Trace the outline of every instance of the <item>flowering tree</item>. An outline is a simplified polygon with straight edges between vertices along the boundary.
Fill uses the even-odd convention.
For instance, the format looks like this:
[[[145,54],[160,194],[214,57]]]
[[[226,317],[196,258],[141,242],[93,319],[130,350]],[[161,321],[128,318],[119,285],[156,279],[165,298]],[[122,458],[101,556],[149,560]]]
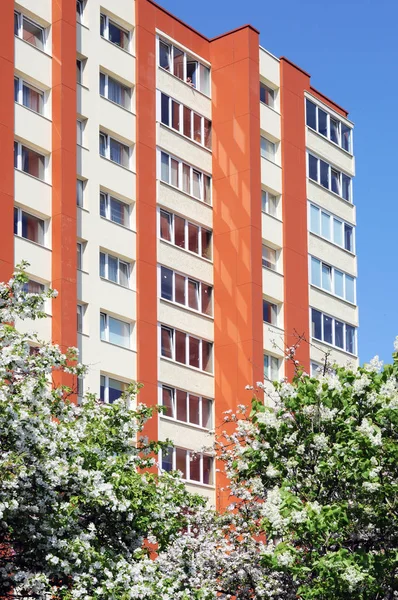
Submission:
[[[77,351],[73,349],[64,354],[57,346],[41,343],[33,353],[29,344],[33,337],[19,333],[11,324],[18,318],[41,318],[45,296],[25,293],[22,288],[28,277],[19,268],[8,284],[0,284],[0,597],[53,599],[92,598],[156,598],[155,584],[159,577],[156,561],[150,560],[150,544],[155,542],[160,553],[186,524],[186,515],[203,504],[202,500],[187,493],[181,480],[167,474],[158,476],[142,470],[155,464],[152,456],[163,444],[138,439],[144,423],[152,414],[151,409],[141,406],[134,408],[137,389],[133,385],[122,399],[110,405],[101,404],[94,396],[87,397],[79,407],[70,401],[71,388],[51,385],[51,376],[55,369],[66,372],[73,378],[84,374],[84,368],[77,363]],[[46,295],[53,298],[56,293],[49,291]]]

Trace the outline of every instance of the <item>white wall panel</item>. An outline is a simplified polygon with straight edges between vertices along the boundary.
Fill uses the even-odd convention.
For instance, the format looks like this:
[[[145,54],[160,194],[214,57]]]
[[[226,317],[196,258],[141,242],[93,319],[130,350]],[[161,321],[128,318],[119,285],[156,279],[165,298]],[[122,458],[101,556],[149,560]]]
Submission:
[[[15,102],[15,135],[24,139],[29,143],[42,149],[49,153],[51,152],[52,144],[52,125],[50,120]]]
[[[19,170],[15,170],[15,202],[22,205],[33,209],[34,212],[44,216],[51,216],[52,212],[52,203],[51,201],[52,187],[48,184]]]
[[[212,229],[213,215],[212,207],[201,201],[197,200],[179,190],[159,181],[157,183],[157,203],[173,212],[183,216],[192,221]]]
[[[159,362],[158,379],[164,383],[190,391],[210,398],[214,398],[214,377],[211,375],[186,366],[175,363],[161,358]]]
[[[268,241],[275,246],[282,248],[283,246],[283,225],[281,221],[265,213],[262,213],[262,236],[263,240]]]
[[[266,186],[270,188],[280,194],[282,191],[282,170],[280,166],[262,157],[261,160],[261,183]]]
[[[52,58],[47,54],[37,49],[32,45],[19,38],[15,37],[15,69],[23,73],[27,73],[30,77],[43,84],[47,88],[51,88],[52,74]]]
[[[181,308],[159,298],[158,303],[158,320],[162,323],[207,340],[212,341],[214,340],[214,326],[212,320],[187,309]]]

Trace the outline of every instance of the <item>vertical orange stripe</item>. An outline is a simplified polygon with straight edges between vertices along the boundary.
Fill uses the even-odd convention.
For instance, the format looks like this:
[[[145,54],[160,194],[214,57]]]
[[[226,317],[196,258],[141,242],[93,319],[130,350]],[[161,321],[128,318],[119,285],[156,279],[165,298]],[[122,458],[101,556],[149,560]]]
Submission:
[[[304,91],[309,88],[309,76],[286,60],[282,58],[280,63],[281,75],[282,166],[283,233],[284,279],[284,309],[285,345],[291,347],[296,341],[295,331],[298,335],[304,335],[309,342],[309,308],[308,263],[307,203],[306,180],[306,155]],[[295,357],[303,367],[309,373],[309,343],[302,341]],[[290,380],[294,373],[294,366],[289,360],[286,364],[287,376]]]
[[[14,266],[14,244],[13,223],[14,189],[13,145],[14,137],[14,87],[13,83],[14,73],[14,30],[13,26],[14,14],[14,2],[5,2],[2,8],[2,16],[3,30],[0,39],[0,79],[2,86],[0,97],[0,201],[1,209],[0,232],[0,281],[6,281],[11,277]]]
[[[215,389],[216,427],[222,423],[224,411],[231,409],[235,412],[238,404],[250,402],[250,393],[245,392],[245,386],[263,380],[263,337],[262,306],[261,221],[260,123],[259,102],[259,45],[258,34],[251,28],[246,27],[216,39],[211,44],[212,82],[213,160],[214,293],[215,307]],[[226,481],[220,472],[217,476],[217,506],[222,509],[228,502],[228,492],[220,492]]]
[[[53,20],[52,25],[52,196],[52,285],[60,293],[53,303],[52,332],[53,342],[59,344],[64,349],[69,346],[77,346],[76,308],[77,300],[77,290],[76,271],[77,265],[76,210],[76,10],[75,3],[68,0],[53,0],[52,5]],[[71,378],[64,376],[58,382],[71,385]]]

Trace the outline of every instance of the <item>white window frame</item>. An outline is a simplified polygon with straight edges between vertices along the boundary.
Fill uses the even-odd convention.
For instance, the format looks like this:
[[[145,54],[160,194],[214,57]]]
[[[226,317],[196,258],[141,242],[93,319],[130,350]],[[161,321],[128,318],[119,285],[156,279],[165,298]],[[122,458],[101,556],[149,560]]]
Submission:
[[[157,93],[158,120],[163,126],[167,127],[173,131],[177,132],[184,137],[210,151],[212,147],[211,143],[212,121],[208,119],[190,107],[183,104],[167,94],[158,90]],[[172,124],[173,116],[172,104],[173,102],[178,105],[179,117],[179,129],[174,128]],[[190,111],[190,135],[186,135],[184,131],[184,108]],[[200,120],[200,141],[194,139],[194,118],[195,114]],[[162,120],[162,97],[166,97],[167,101],[168,123],[164,123]],[[206,146],[205,139],[205,121],[210,122],[210,144]]]
[[[86,0],[76,0],[76,19],[78,23],[83,24],[84,22],[85,1]]]
[[[164,406],[163,401],[163,390],[166,389],[171,391],[172,405],[173,416],[169,416],[164,413],[160,413],[161,417],[180,423],[184,423],[193,427],[204,429],[208,431],[212,429],[214,420],[214,401],[213,399],[180,389],[167,384],[159,384],[159,405]],[[186,410],[187,420],[185,421],[177,418],[177,391],[183,392],[186,396]],[[199,399],[199,424],[190,421],[190,406],[189,402],[190,396],[191,395]],[[204,400],[210,403],[210,408],[209,412],[210,416],[210,422],[208,426],[203,424],[202,401]]]
[[[188,195],[196,200],[200,201],[212,207],[212,176],[189,164],[176,157],[168,152],[158,149],[158,179],[163,183],[181,191],[183,193]],[[169,181],[164,181],[162,178],[161,168],[162,162],[162,154],[168,156],[169,174]],[[178,177],[179,185],[175,186],[171,181],[171,160],[175,160],[178,164]],[[193,195],[193,173],[194,171],[199,174],[199,181],[200,197]],[[183,165],[189,168],[189,192],[185,191],[183,187]],[[205,187],[204,178],[208,177],[210,182],[209,189],[210,197],[208,203],[205,198]]]
[[[85,243],[81,241],[77,241],[77,270],[83,271],[84,257],[84,255]]]
[[[180,215],[176,215],[168,210],[159,207],[158,215],[159,225],[159,239],[165,242],[190,253],[196,256],[198,256],[209,262],[212,262],[213,252],[213,231],[210,229],[188,220]],[[176,216],[184,220],[184,234],[185,248],[174,243],[175,235],[175,218]],[[162,237],[161,232],[161,213],[165,213],[171,217],[171,227],[170,232],[172,240],[168,240]],[[189,249],[189,225],[190,225],[198,229],[198,253],[195,252]],[[202,240],[202,232],[208,232],[211,234],[210,249],[210,254],[211,258],[206,257],[203,253]]]
[[[85,188],[86,184],[86,180],[81,179],[77,176],[76,183],[76,203],[78,207],[83,208],[84,204]],[[81,196],[81,202],[79,202],[79,196]]]
[[[278,272],[278,270],[279,250],[276,249],[269,246],[265,244],[262,244],[262,267],[271,270],[275,272]],[[264,254],[268,252],[274,253],[275,258],[274,262],[273,262],[264,256]]]
[[[353,204],[352,177],[346,173],[335,167],[323,159],[311,152],[307,152],[307,176],[309,180],[316,183],[325,189],[336,195],[348,203]],[[320,161],[326,164],[328,168],[328,187],[324,186],[321,182]],[[317,160],[317,179],[315,180],[310,177],[309,168],[309,164],[310,156]],[[339,193],[335,192],[332,188],[332,181],[331,172],[334,171],[338,174],[339,188]],[[343,182],[343,175],[349,179],[349,189],[348,200],[342,195],[343,187],[342,180]]]
[[[131,342],[132,326],[131,322],[120,319],[109,314],[101,310],[100,313],[100,340],[117,346],[126,349],[131,349]],[[127,340],[128,344],[126,345],[117,344],[109,340],[109,330],[110,332],[109,323],[110,318],[120,322],[128,326],[128,332]],[[105,326],[104,331],[105,336],[101,338],[101,320],[104,316],[104,322]]]
[[[263,323],[266,323],[275,327],[278,327],[279,319],[280,304],[274,302],[267,298],[263,298],[262,300],[264,308],[264,306],[264,302],[268,303],[271,307],[271,312],[274,316],[275,320],[274,324],[273,322],[265,321],[264,318],[264,309],[263,307]]]
[[[77,145],[84,147],[84,134],[87,121],[87,119],[82,118],[78,118],[76,122],[77,124]]]
[[[177,45],[168,40],[158,36],[157,43],[157,65],[164,70],[206,96],[211,98],[211,90],[212,86],[211,75],[211,67],[205,63],[194,54],[190,54]],[[181,79],[176,75],[174,73],[174,47],[183,54],[183,78]],[[187,67],[188,57],[198,64],[197,71],[197,81],[196,85],[187,82]],[[159,48],[161,42],[168,47],[169,63],[169,69],[166,69],[160,65],[160,53]],[[202,68],[208,69],[208,78],[209,88],[208,93],[201,89],[201,76],[200,72]]]
[[[123,108],[126,110],[131,111],[132,91],[131,87],[126,85],[120,81],[115,77],[108,74],[102,71],[100,71],[99,87],[100,95],[103,98],[114,104]],[[115,101],[109,98],[109,79],[110,79],[122,87],[127,91],[128,101],[126,106]],[[101,94],[101,76],[105,77],[104,78],[104,94]]]
[[[312,339],[327,345],[332,346],[338,350],[345,352],[353,356],[357,356],[357,327],[345,322],[342,320],[334,317],[318,309],[310,307],[310,334]],[[321,333],[322,339],[319,339],[312,335],[312,313],[313,309],[321,315]],[[347,326],[353,328],[354,332],[354,351],[353,353],[346,349],[346,330]],[[324,316],[332,320],[332,342],[324,341]],[[337,321],[343,325],[343,343],[344,347],[342,348],[335,343],[335,322]]]
[[[30,242],[38,245],[42,247],[46,247],[47,235],[47,222],[42,218],[18,206],[14,206],[14,216],[17,210],[17,230],[15,235]],[[38,220],[42,222],[43,239],[42,243],[30,240],[22,235],[22,215],[24,214]],[[14,232],[15,230],[15,222],[14,224]]]
[[[343,249],[351,254],[355,255],[355,226],[352,224],[345,221],[310,201],[308,203],[308,214],[309,232],[324,239],[333,244]],[[322,213],[323,213],[330,218],[332,234],[330,239],[322,234]],[[318,220],[319,228],[319,234],[311,229],[312,218],[311,217],[311,209],[312,207],[318,210],[319,216]],[[343,245],[336,242],[334,238],[334,232],[335,230],[334,225],[336,221],[342,225],[342,233]],[[346,226],[352,229],[352,250],[345,247],[345,230]]]
[[[125,288],[130,288],[131,265],[127,260],[123,260],[116,256],[108,253],[104,251],[100,250],[100,278]],[[109,258],[117,261],[117,280],[116,282],[109,278]],[[127,286],[120,282],[120,264],[125,265],[127,270]],[[105,271],[105,275],[101,275],[101,254],[105,257],[104,267]]]
[[[82,85],[84,85],[84,72],[86,63],[86,59],[82,58],[76,58],[76,67],[79,67],[79,75],[77,79],[77,84]]]
[[[111,135],[107,134],[100,130],[99,135],[99,140],[102,135],[105,139],[105,153],[104,155],[100,153],[101,157],[106,159],[117,165],[129,170],[131,165],[131,147],[126,144],[115,137]],[[111,159],[110,154],[110,144],[111,140],[123,146],[127,149],[127,165],[122,164]]]
[[[186,308],[186,309],[205,316],[213,317],[213,293],[214,289],[212,285],[203,282],[178,271],[174,270],[162,265],[158,265],[158,279],[159,297],[166,302],[171,302],[177,306]],[[166,269],[172,273],[172,300],[162,297],[162,269]],[[186,302],[185,304],[180,303],[175,300],[175,276],[178,275],[184,278],[184,294]],[[211,309],[210,315],[203,311],[202,300],[202,286],[210,287],[211,291],[210,305]],[[197,287],[197,303],[199,308],[197,309],[190,307],[188,303],[188,296],[189,282],[193,282]]]
[[[28,82],[19,75],[15,74],[14,77],[14,82],[17,81],[18,83],[18,88],[16,92],[16,99],[15,96],[15,82],[14,85],[14,99],[16,103],[44,117],[46,113],[46,93],[42,90]],[[36,111],[23,103],[23,90],[24,86],[32,90],[41,96],[42,100],[42,111]]]
[[[275,102],[276,90],[272,88],[268,85],[261,81],[260,82],[260,103],[270,108],[275,109]],[[263,102],[261,99],[261,90],[262,86],[269,93],[271,93],[272,102],[271,103]]]
[[[20,171],[34,178],[45,182],[47,181],[48,165],[48,157],[34,149],[25,144],[15,140],[14,142],[17,146],[16,164],[15,168]],[[24,148],[28,150],[34,152],[43,158],[43,178],[39,177],[28,172],[22,169],[23,164],[22,159],[22,149]]]
[[[276,164],[277,148],[278,144],[269,139],[265,135],[261,135],[260,144],[260,153],[262,158]],[[272,149],[272,156],[271,156],[268,149]],[[263,146],[263,142],[265,142],[264,147]]]
[[[163,324],[162,323],[159,327],[160,340],[159,341],[160,357],[165,360],[173,361],[175,363],[204,373],[213,374],[214,372],[214,342],[208,341],[186,332]],[[196,339],[199,343],[199,367],[196,367],[190,364],[189,359],[189,338]],[[184,335],[185,335],[185,362],[183,363],[176,360],[176,331]],[[171,335],[171,343],[172,357],[170,358],[162,355],[161,336],[162,329],[169,331]],[[211,370],[207,371],[203,368],[203,342],[208,343],[210,346]]]
[[[40,24],[24,15],[22,12],[14,10],[14,13],[17,17],[17,31],[16,36],[37,49],[46,52],[47,40],[46,29]],[[38,48],[36,45],[32,44],[23,38],[23,21],[29,22],[42,31],[42,48]]]
[[[84,321],[85,305],[79,302],[77,304],[77,333],[81,333],[81,335],[84,331]]]
[[[127,388],[128,384],[127,382],[121,380],[101,372],[100,375],[100,388],[101,386],[101,377],[105,378],[104,379],[104,396],[103,401],[105,404],[109,404],[109,395],[110,383],[109,385],[110,380],[116,381],[121,384]],[[120,393],[124,393],[125,390],[124,390]]]
[[[273,381],[279,381],[279,374],[281,363],[279,357],[274,356],[264,352],[263,359],[264,380]],[[268,366],[265,365],[267,359],[268,363]],[[267,373],[265,372],[267,368]]]
[[[275,218],[279,219],[279,204],[280,196],[272,193],[267,190],[261,189],[261,193],[262,211],[263,213]],[[270,208],[271,204],[274,208],[274,213]]]
[[[101,12],[100,15],[100,22],[102,17],[104,20],[104,30],[103,34],[100,34],[102,38],[124,51],[130,53],[131,43],[131,31],[130,31],[113,19],[106,14]],[[127,35],[128,40],[127,44],[127,48],[124,48],[113,42],[109,39],[109,23],[112,23],[112,25],[119,29]]]
[[[127,203],[121,200],[112,194],[100,190],[100,194],[99,209],[100,217],[105,219],[110,222],[123,227],[130,229],[130,224],[131,206]],[[126,216],[126,224],[119,223],[111,218],[111,201],[113,200],[125,206]],[[104,198],[105,202],[105,217],[101,213],[101,194]]]
[[[170,447],[169,449],[172,453],[173,458],[172,461],[172,470],[175,471],[176,469],[176,450],[182,450],[186,452],[186,460],[185,467],[187,478],[182,477],[183,481],[207,487],[214,487],[214,457],[207,454],[194,452],[194,451],[179,447]],[[195,456],[199,456],[200,460],[200,480],[198,481],[190,478],[190,458],[191,454],[195,454]],[[210,478],[212,483],[208,484],[203,482],[203,457],[205,456],[211,459],[211,474]],[[163,452],[161,449],[159,452],[159,460],[160,470],[162,473]]]
[[[352,156],[353,154],[353,128],[348,125],[336,116],[331,114],[325,107],[321,107],[311,99],[306,98],[306,126],[315,131],[320,135],[324,137],[337,146]],[[316,129],[313,129],[307,122],[307,103],[309,102],[315,106],[315,113]],[[319,110],[321,110],[328,116],[326,117],[327,123],[327,134],[326,136],[319,131]],[[350,132],[350,137],[349,150],[343,147],[342,140],[342,128],[343,124]],[[331,120],[337,122],[338,126],[338,142],[335,142],[331,137],[331,126],[330,124]]]
[[[351,304],[356,305],[356,277],[336,268],[322,260],[314,256],[309,255],[309,262],[310,282],[312,286],[322,290],[330,294]],[[324,266],[330,268],[331,276],[330,282],[331,284],[331,290],[329,290],[323,286],[322,267]],[[312,277],[312,267],[313,261],[319,262],[320,272],[320,286],[313,282]],[[343,296],[341,296],[337,293],[335,288],[336,284],[336,277],[335,272],[343,274]],[[348,277],[353,279],[354,300],[347,299],[347,289],[346,278]]]

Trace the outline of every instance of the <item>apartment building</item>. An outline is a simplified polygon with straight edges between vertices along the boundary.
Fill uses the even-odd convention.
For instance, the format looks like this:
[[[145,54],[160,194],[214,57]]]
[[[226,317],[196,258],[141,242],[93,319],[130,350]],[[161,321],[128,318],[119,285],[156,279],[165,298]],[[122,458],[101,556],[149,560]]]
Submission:
[[[176,448],[160,458],[163,469],[180,468],[190,488],[207,496],[219,506],[225,501],[212,455],[205,452],[191,453],[212,443],[211,431],[222,421],[223,412],[251,399],[244,387],[257,381],[293,376],[292,365],[284,360],[285,349],[304,336],[296,357],[308,372],[318,367],[327,351],[337,363],[357,362],[357,328],[355,232],[353,126],[346,111],[312,87],[309,74],[285,58],[275,57],[259,45],[259,31],[248,25],[210,40],[150,0],[21,0],[3,5],[3,34],[0,44],[2,86],[0,142],[1,166],[0,278],[4,281],[23,258],[30,262],[28,290],[33,293],[52,285],[60,296],[46,307],[47,319],[20,325],[62,346],[78,346],[89,372],[77,392],[95,392],[106,402],[112,402],[133,379],[144,383],[140,401],[166,406],[166,413],[148,424],[149,437],[173,440]]]

